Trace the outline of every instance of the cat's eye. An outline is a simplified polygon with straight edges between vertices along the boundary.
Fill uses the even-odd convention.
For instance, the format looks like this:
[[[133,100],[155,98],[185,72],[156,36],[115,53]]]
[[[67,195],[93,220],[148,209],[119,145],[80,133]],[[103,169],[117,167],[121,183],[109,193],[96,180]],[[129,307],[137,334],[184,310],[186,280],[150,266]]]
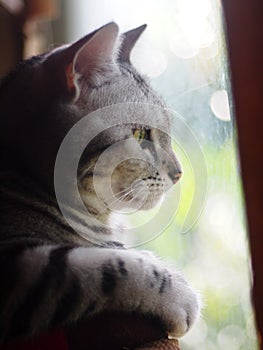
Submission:
[[[150,130],[149,130],[145,128],[136,128],[132,130],[134,138],[140,143],[142,143],[143,140],[149,140],[150,136]]]

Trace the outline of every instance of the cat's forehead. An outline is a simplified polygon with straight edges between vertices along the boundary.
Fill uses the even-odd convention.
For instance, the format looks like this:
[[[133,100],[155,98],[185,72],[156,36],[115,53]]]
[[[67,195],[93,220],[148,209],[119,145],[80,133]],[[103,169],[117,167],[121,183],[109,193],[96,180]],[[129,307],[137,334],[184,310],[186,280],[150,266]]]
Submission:
[[[84,79],[82,83],[82,93],[76,103],[84,112],[92,112],[108,106],[108,117],[117,121],[125,119],[126,116],[127,121],[137,123],[139,121],[146,126],[149,125],[154,125],[158,126],[162,125],[166,127],[169,123],[169,113],[167,112],[165,104],[162,99],[151,87],[148,81],[148,79],[139,74],[135,68],[131,65],[126,65],[120,64],[110,79],[103,82],[99,87],[93,88],[86,84]]]
[[[169,132],[171,116],[170,111],[166,108],[158,97],[150,93],[146,97],[143,92],[135,88],[134,89],[134,95],[130,86],[126,86],[129,92],[125,97],[119,86],[115,91],[111,85],[110,91],[105,91],[100,94],[102,95],[96,94],[93,99],[91,94],[89,94],[89,99],[86,100],[82,107],[82,114],[84,119],[87,116],[89,120],[89,124],[98,124],[99,128],[101,123],[106,128],[113,126],[116,127],[116,132],[119,133],[127,129],[143,127],[147,129],[159,129],[165,132]]]

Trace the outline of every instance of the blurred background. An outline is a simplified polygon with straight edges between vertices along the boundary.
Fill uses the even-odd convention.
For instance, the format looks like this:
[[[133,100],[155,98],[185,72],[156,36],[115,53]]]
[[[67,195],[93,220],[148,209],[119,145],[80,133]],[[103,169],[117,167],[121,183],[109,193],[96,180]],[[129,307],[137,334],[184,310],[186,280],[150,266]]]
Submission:
[[[244,213],[244,207],[236,142],[235,120],[231,100],[230,79],[221,5],[219,0],[95,0],[32,1],[0,0],[0,48],[1,52],[0,77],[8,72],[22,56],[27,57],[53,48],[63,43],[75,40],[106,23],[113,20],[118,23],[122,31],[147,23],[147,29],[133,51],[132,61],[139,71],[149,76],[153,86],[164,99],[175,115],[175,124],[179,121],[185,126],[178,137],[175,126],[173,130],[173,143],[175,151],[181,161],[184,173],[180,185],[170,191],[164,200],[165,206],[173,209],[174,215],[170,217],[169,210],[160,212],[159,208],[147,212],[129,213],[125,217],[135,229],[134,236],[127,241],[140,249],[150,249],[177,267],[202,296],[203,308],[202,317],[196,326],[181,341],[182,350],[204,349],[209,350],[257,349],[253,312],[250,301],[251,271]],[[163,230],[156,229],[155,215]],[[149,224],[146,231],[141,222]]]

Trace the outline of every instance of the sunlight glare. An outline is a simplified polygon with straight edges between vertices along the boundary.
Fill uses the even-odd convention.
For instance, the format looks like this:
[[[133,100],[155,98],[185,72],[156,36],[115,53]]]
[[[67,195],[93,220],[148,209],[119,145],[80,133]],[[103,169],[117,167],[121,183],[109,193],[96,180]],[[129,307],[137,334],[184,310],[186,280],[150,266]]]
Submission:
[[[180,0],[177,4],[175,13],[176,21],[179,25],[178,31],[175,36],[171,39],[170,48],[173,53],[179,57],[184,58],[190,58],[195,56],[201,48],[206,48],[213,44],[216,38],[213,26],[209,20],[209,16],[211,11],[211,4],[209,0],[199,0],[198,2],[194,0]]]
[[[144,72],[147,76],[151,78],[155,78],[161,75],[166,70],[167,66],[167,60],[163,52],[152,47],[151,48],[149,44],[145,43],[145,46],[148,46],[142,49],[141,47],[135,48],[132,53],[132,61],[134,65],[139,69],[137,70]]]

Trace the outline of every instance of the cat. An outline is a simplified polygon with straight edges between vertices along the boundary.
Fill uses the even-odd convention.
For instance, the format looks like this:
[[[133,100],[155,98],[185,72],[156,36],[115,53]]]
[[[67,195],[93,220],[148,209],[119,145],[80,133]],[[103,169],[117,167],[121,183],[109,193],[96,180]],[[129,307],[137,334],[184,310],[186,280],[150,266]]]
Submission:
[[[0,194],[1,219],[0,272],[1,280],[0,305],[0,338],[2,342],[18,337],[32,336],[54,327],[72,324],[77,321],[108,310],[133,312],[158,318],[166,330],[177,336],[181,336],[189,330],[199,315],[200,305],[198,296],[179,273],[151,253],[127,248],[114,239],[114,230],[107,225],[111,211],[102,207],[93,185],[94,177],[103,191],[105,178],[109,176],[107,167],[102,168],[102,173],[95,174],[95,165],[102,153],[114,143],[113,154],[118,154],[127,150],[117,142],[131,139],[138,145],[149,161],[128,159],[117,166],[112,174],[112,190],[117,197],[139,179],[150,191],[141,209],[148,209],[155,205],[162,195],[166,191],[178,181],[182,173],[179,162],[173,152],[169,135],[151,126],[154,115],[143,116],[150,122],[142,125],[134,123],[131,114],[129,122],[117,127],[112,126],[93,139],[85,149],[79,163],[77,184],[79,192],[86,209],[97,220],[91,224],[89,215],[85,216],[73,208],[68,209],[73,221],[80,224],[86,235],[87,239],[73,229],[62,215],[56,199],[54,185],[54,168],[59,147],[70,129],[85,116],[104,108],[127,102],[132,104],[132,115],[145,113],[141,104],[155,105],[163,111],[158,120],[169,131],[169,117],[165,110],[165,104],[150,86],[147,79],[139,74],[130,62],[130,53],[146,26],[139,27],[120,35],[117,24],[111,22],[89,34],[72,44],[62,46],[51,51],[24,61],[0,83],[1,132],[1,171]],[[134,193],[120,202],[124,205],[137,207],[131,199],[137,197]],[[96,115],[88,120],[90,126],[99,124]],[[156,146],[161,146],[170,157],[165,158]],[[93,242],[95,236],[98,240]]]

